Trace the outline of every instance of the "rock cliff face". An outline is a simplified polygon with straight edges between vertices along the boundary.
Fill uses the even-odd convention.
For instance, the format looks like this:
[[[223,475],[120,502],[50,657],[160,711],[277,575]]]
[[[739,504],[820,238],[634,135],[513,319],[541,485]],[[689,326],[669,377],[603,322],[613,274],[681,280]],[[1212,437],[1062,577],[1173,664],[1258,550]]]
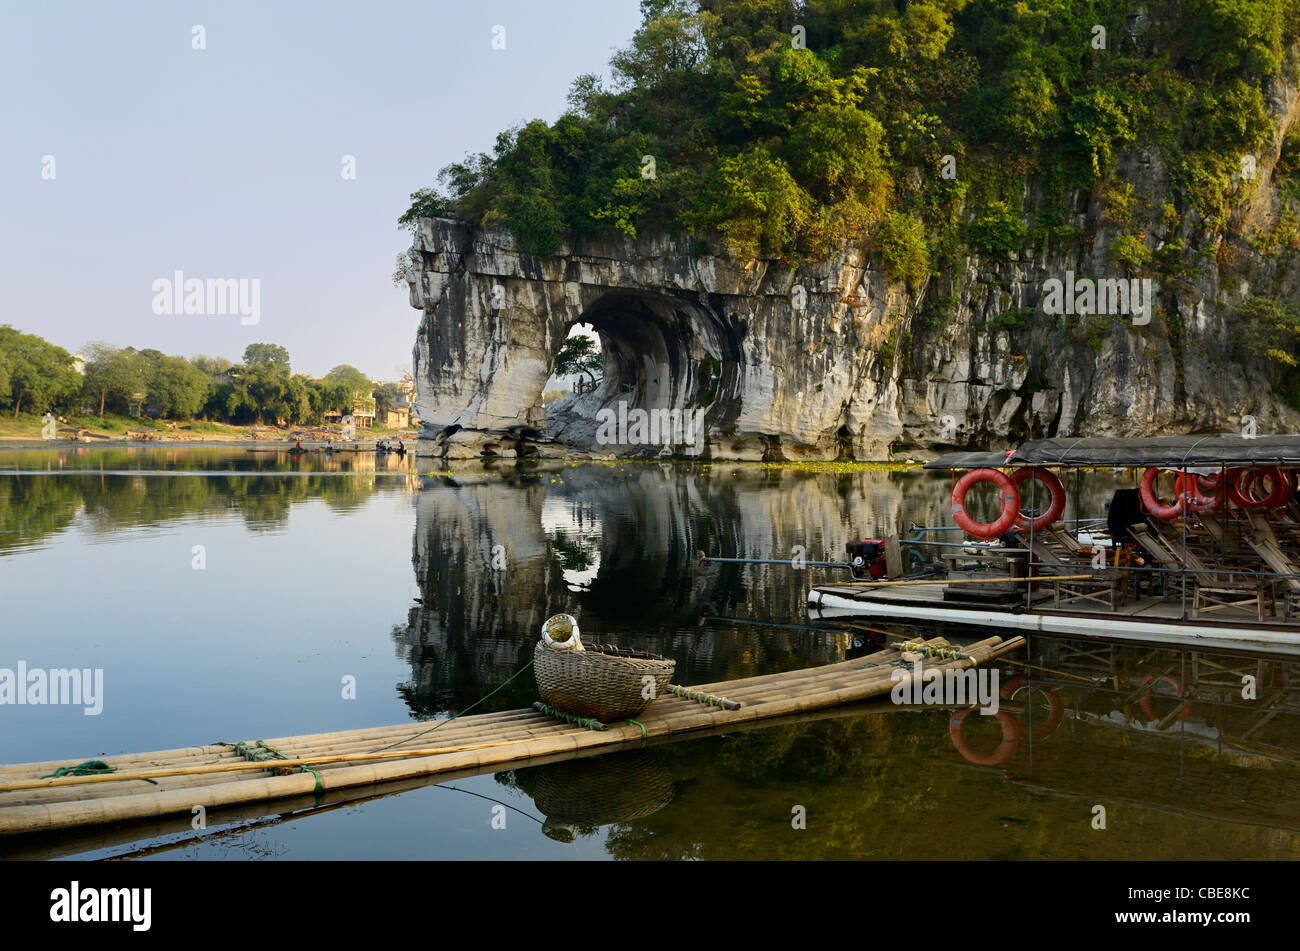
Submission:
[[[1081,240],[986,263],[976,256],[912,289],[890,280],[880,256],[855,247],[798,267],[774,260],[739,262],[722,255],[695,254],[687,237],[667,235],[575,243],[548,261],[520,254],[511,236],[446,219],[420,219],[407,275],[412,305],[425,311],[414,350],[422,453],[449,457],[516,456],[568,446],[623,455],[688,452],[633,428],[634,410],[703,410],[705,457],[717,459],[879,459],[963,447],[997,447],[1044,435],[1120,435],[1241,430],[1243,415],[1255,416],[1258,432],[1295,431],[1300,416],[1272,392],[1266,368],[1239,356],[1233,315],[1246,294],[1300,297],[1300,262],[1286,250],[1270,258],[1253,251],[1246,237],[1275,227],[1285,206],[1269,178],[1283,136],[1280,130],[1273,151],[1257,160],[1257,179],[1241,183],[1234,218],[1218,233],[1189,211],[1144,240],[1153,253],[1178,240],[1202,265],[1174,282],[1152,271],[1154,303],[1147,324],[1126,315],[1052,316],[1044,311],[1046,281],[1122,277],[1107,252],[1124,231],[1111,222],[1103,202],[1087,191],[1073,195],[1072,227]],[[547,420],[540,398],[560,345],[574,323],[591,324],[601,339],[607,371],[596,392],[565,399]],[[1142,193],[1158,196],[1170,193],[1155,151],[1127,158],[1123,175]],[[1276,89],[1271,102],[1279,130],[1290,128],[1300,101],[1293,87]],[[600,433],[597,414],[624,405],[629,425]],[[1023,207],[1032,210],[1040,198],[1027,180]]]

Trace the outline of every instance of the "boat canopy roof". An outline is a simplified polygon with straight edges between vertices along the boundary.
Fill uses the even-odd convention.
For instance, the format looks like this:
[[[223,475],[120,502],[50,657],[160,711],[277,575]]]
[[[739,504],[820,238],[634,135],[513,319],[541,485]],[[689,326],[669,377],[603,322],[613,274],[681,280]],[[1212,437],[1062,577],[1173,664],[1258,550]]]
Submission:
[[[926,464],[925,468],[942,470],[1027,465],[1080,467],[1157,467],[1173,469],[1217,468],[1222,465],[1300,465],[1300,434],[1246,436],[1215,434],[1128,438],[1054,438],[1031,441],[1011,452],[959,452],[945,454]]]

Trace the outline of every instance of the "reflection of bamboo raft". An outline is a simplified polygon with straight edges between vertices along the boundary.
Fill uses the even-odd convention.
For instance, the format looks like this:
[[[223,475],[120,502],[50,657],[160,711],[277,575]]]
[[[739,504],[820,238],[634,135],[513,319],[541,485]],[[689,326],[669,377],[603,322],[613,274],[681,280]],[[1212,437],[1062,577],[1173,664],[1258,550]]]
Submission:
[[[647,750],[550,764],[536,768],[533,795],[536,806],[548,819],[544,830],[553,838],[572,840],[571,826],[592,827],[642,819],[662,809],[673,797],[672,777],[666,768]]]
[[[223,744],[101,758],[115,771],[106,774],[42,778],[76,759],[0,767],[0,835],[61,829],[188,812],[198,805],[210,808],[409,778],[516,764],[549,756],[579,756],[614,752],[672,737],[835,707],[890,693],[901,656],[896,647],[841,663],[698,686],[699,690],[726,695],[744,705],[738,710],[717,709],[674,696],[661,696],[638,722],[611,723],[605,731],[577,729],[530,709],[460,717],[435,733],[412,724],[265,740],[254,745],[284,758],[252,760],[246,756],[250,746]],[[1024,645],[1023,637],[1004,640],[995,636],[964,647],[971,660],[947,660],[928,665],[931,670],[960,669],[989,662]],[[925,642],[930,646],[946,646],[942,638]]]

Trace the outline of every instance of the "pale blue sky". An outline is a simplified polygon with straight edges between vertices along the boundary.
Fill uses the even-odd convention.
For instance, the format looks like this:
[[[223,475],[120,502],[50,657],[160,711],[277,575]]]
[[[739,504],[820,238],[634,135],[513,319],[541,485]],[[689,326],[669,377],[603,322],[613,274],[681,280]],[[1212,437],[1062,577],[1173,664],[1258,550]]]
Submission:
[[[469,151],[488,151],[501,128],[534,118],[554,119],[563,110],[570,81],[585,71],[608,76],[608,55],[628,42],[639,21],[637,0],[427,2],[141,2],[8,5],[0,38],[0,320],[75,351],[91,338],[182,354],[211,353],[237,359],[248,342],[267,341],[287,346],[296,370],[317,375],[348,362],[377,378],[393,378],[397,365],[408,367],[419,314],[390,282],[396,254],[410,243],[395,224],[412,190],[433,183],[438,169]],[[257,326],[242,326],[238,316],[156,316],[151,283],[178,270],[188,277],[261,279],[261,315]],[[356,181],[341,178],[342,156],[356,156]],[[492,49],[492,28],[506,27],[506,50]],[[206,50],[191,48],[195,24],[206,29]],[[55,179],[40,177],[45,154],[55,156]]]

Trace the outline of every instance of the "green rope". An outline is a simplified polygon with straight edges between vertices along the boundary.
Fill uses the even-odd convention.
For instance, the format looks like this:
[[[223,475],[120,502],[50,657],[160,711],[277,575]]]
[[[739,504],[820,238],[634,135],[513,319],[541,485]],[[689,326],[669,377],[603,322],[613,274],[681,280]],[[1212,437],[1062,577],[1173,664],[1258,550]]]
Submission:
[[[629,718],[626,722],[640,727],[642,735],[642,741],[641,748],[644,749],[647,743],[647,730],[644,724],[634,719]]]
[[[235,752],[247,760],[254,762],[264,762],[270,760],[286,760],[291,758],[266,744],[264,741],[259,740],[255,742],[256,749],[247,742],[241,741],[235,745]]]
[[[255,744],[256,748],[243,740],[235,745],[235,752],[247,760],[254,762],[265,762],[277,760],[288,760],[290,757],[271,747],[262,740],[258,740]],[[303,773],[311,773],[315,779],[315,793],[320,793],[323,788],[321,777],[318,771],[306,765],[293,767]]]
[[[300,767],[301,772],[310,772],[315,779],[315,785],[314,792],[318,794],[322,791],[323,788],[320,774],[317,770],[305,765]]]
[[[898,651],[908,653],[921,653],[925,656],[932,657],[938,657],[942,659],[967,660],[974,662],[975,658],[971,655],[954,648],[937,647],[914,643],[904,643],[895,646]]]
[[[719,696],[706,693],[700,690],[688,688],[673,684],[669,684],[667,688],[668,692],[677,697],[725,709],[738,709],[742,703]]]
[[[115,772],[115,768],[110,766],[102,761],[90,760],[74,766],[58,768],[52,773],[39,778],[61,778],[65,776],[81,776],[100,775]]]
[[[585,718],[553,708],[542,702],[538,701],[533,704],[534,709],[567,723],[571,723],[590,730],[598,730],[603,731],[608,727],[600,721],[593,718]]]
[[[529,660],[522,668],[496,688],[455,715],[439,722],[432,727],[391,744],[369,751],[372,752],[380,752],[403,744],[433,731],[450,722],[464,715],[503,689],[533,665],[533,660]]]
[[[258,747],[268,752],[272,756],[279,759],[289,759],[290,757],[270,747],[263,741],[259,740],[257,743]]]

